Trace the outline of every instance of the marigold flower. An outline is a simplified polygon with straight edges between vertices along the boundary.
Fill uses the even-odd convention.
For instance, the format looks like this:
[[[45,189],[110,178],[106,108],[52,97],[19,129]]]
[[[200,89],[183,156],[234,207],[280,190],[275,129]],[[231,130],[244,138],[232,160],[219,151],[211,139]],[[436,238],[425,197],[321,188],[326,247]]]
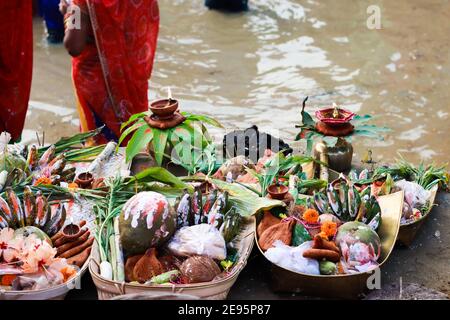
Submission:
[[[317,223],[319,219],[319,214],[316,210],[312,209],[307,209],[303,214],[302,218],[308,223]]]
[[[77,189],[79,188],[78,184],[73,182],[74,183],[69,183],[68,186],[69,189]]]
[[[52,184],[52,180],[50,178],[46,177],[41,177],[39,178],[34,182],[34,186],[43,185],[50,185]]]
[[[321,232],[325,233],[327,236],[328,237],[333,237],[337,232],[337,223],[330,221],[325,221],[325,222],[321,224]]]

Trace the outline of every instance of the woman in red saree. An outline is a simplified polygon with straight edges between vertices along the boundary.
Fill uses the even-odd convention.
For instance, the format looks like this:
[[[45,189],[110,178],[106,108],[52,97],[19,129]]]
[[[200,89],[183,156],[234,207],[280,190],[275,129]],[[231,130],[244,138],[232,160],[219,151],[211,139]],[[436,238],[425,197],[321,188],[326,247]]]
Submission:
[[[16,0],[14,1],[0,1],[0,132],[6,131],[10,133],[12,137],[12,141],[16,141],[20,140],[27,112],[31,86],[33,57],[32,12],[32,1],[28,0]]]
[[[105,125],[100,138],[94,142],[103,143],[109,140],[117,140],[120,135],[120,129],[121,123],[127,121],[132,114],[148,110],[148,80],[151,74],[156,47],[159,24],[159,8],[156,0],[73,0],[73,4],[79,7],[81,11],[81,29],[66,28],[65,46],[73,57],[73,80],[78,101],[78,107],[82,131],[87,131]],[[70,8],[65,19],[74,19],[73,13],[78,11]]]

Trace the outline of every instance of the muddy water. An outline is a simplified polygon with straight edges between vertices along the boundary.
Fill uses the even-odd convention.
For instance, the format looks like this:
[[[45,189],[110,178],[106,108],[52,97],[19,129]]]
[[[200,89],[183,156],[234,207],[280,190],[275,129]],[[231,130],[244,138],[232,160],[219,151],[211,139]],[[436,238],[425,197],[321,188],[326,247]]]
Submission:
[[[360,1],[344,0],[336,1],[250,0],[251,11],[240,14],[226,14],[207,10],[200,0],[160,0],[162,22],[158,50],[149,92],[152,98],[164,96],[169,85],[184,110],[205,113],[217,117],[228,128],[242,128],[255,124],[266,130],[274,131],[287,140],[292,140],[296,132],[294,125],[300,121],[299,110],[300,99],[310,95],[310,111],[335,102],[355,112],[377,115],[374,123],[393,128],[383,141],[361,139],[354,143],[357,154],[361,155],[369,145],[376,159],[386,161],[393,159],[399,151],[411,161],[430,160],[447,161],[450,148],[448,141],[450,102],[450,45],[449,38],[450,2],[445,0],[415,1]],[[42,22],[35,20],[35,64],[30,113],[27,121],[25,139],[32,139],[36,131],[46,130],[47,141],[54,141],[58,135],[76,133],[78,123],[71,84],[69,58],[61,46],[48,46],[44,40]],[[366,10],[369,4],[377,4],[381,10],[382,30],[369,30],[366,25]]]

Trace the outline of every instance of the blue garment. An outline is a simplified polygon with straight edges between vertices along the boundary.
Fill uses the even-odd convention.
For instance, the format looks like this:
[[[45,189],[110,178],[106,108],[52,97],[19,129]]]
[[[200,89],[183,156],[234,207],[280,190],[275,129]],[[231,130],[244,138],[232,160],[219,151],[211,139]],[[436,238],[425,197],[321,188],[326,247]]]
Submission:
[[[64,19],[62,15],[59,10],[59,4],[60,0],[39,0],[39,10],[41,14],[44,18],[49,36],[49,40],[53,42],[59,42],[63,40],[64,34]]]

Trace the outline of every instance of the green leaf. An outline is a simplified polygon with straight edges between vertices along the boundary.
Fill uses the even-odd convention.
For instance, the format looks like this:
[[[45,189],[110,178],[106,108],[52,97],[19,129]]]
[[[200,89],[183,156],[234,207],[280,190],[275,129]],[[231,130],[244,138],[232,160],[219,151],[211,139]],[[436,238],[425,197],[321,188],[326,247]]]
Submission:
[[[126,161],[127,163],[131,161],[139,152],[141,152],[144,147],[151,141],[153,137],[153,133],[151,128],[147,126],[142,126],[136,131],[130,140],[126,148]]]
[[[215,119],[211,117],[204,115],[196,115],[186,112],[182,112],[182,116],[183,115],[188,119],[186,120],[195,121],[199,121],[210,125],[215,127],[222,128],[223,128],[223,125]]]
[[[351,135],[355,135],[372,138],[376,138],[381,140],[384,138],[378,133],[373,131],[365,130],[354,130],[353,134]]]
[[[139,128],[144,125],[146,125],[148,126],[145,121],[142,120],[135,123],[131,126],[127,128],[127,129],[123,131],[118,142],[118,147],[120,146],[127,136]]]
[[[169,133],[169,131],[167,130],[162,130],[154,128],[153,129],[153,141],[152,143],[155,155],[155,160],[158,165],[161,166],[162,164],[163,159]]]
[[[301,116],[302,114],[302,120],[303,124],[307,126],[312,127],[314,128],[316,124],[315,122],[309,113],[305,111],[302,111]]]
[[[292,244],[290,244],[294,247],[298,246],[307,241],[308,241],[312,240],[310,235],[303,225],[299,223],[297,223],[294,228],[292,236]]]
[[[361,123],[366,122],[374,118],[370,115],[366,114],[367,115],[355,115],[351,122],[354,123]]]
[[[158,182],[163,183],[171,187],[179,189],[192,189],[192,187],[187,184],[177,177],[175,176],[167,170],[161,167],[151,167],[139,173],[132,178],[127,184],[131,185],[136,181],[141,183],[146,182]]]
[[[144,112],[138,113],[137,114],[133,114],[126,122],[122,123],[121,127],[121,131],[130,124],[140,118],[143,118],[148,115],[148,111]]]
[[[275,207],[282,206],[286,205],[281,201],[258,196],[257,194],[240,185],[236,183],[228,183],[221,180],[211,179],[211,182],[223,191],[227,191],[229,194],[229,201],[239,214],[244,217],[253,215],[262,210],[269,210]]]

